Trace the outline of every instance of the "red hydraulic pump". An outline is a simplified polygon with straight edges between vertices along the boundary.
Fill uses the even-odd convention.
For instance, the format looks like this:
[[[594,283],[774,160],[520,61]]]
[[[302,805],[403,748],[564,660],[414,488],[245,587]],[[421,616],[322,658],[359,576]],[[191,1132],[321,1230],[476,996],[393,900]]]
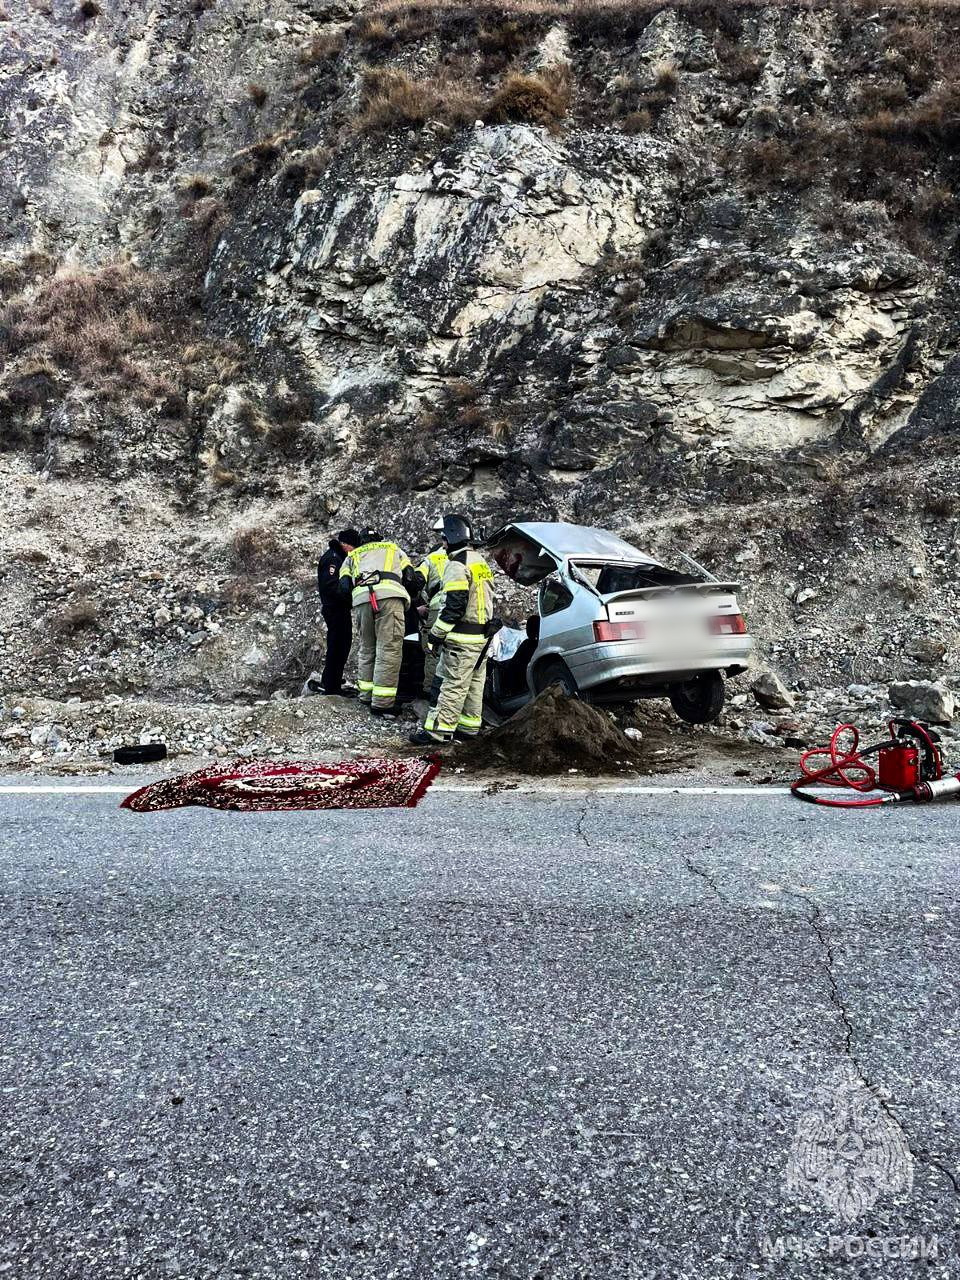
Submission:
[[[904,802],[925,803],[937,799],[960,795],[960,773],[944,777],[939,734],[916,720],[896,719],[889,722],[890,738],[859,751],[859,731],[851,724],[840,725],[833,732],[829,745],[804,752],[800,760],[801,776],[791,784],[791,791],[800,799],[829,807],[862,808]],[[881,794],[864,794],[862,799],[834,799],[804,789],[813,785],[843,787],[862,793],[885,792]],[[867,757],[878,756],[876,768],[867,763]]]

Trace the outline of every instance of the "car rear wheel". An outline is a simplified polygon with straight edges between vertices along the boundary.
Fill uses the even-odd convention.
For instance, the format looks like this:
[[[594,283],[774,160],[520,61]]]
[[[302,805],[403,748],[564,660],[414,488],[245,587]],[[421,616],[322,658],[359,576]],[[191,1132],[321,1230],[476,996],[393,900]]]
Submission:
[[[567,694],[575,697],[578,693],[578,688],[573,676],[564,662],[559,659],[550,659],[538,665],[533,674],[533,682],[536,690],[539,694],[552,685],[559,683]]]
[[[673,709],[680,718],[691,723],[705,723],[715,720],[719,715],[723,707],[725,698],[725,688],[723,680],[718,672],[706,672],[697,675],[686,681],[670,686],[669,698]]]

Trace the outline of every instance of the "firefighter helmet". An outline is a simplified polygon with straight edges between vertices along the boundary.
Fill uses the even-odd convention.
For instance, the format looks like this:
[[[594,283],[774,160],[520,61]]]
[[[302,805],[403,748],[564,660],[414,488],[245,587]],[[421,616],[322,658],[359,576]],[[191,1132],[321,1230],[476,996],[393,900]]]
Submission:
[[[464,546],[472,541],[472,530],[469,522],[465,517],[455,514],[446,514],[443,519],[442,535],[449,548],[454,549]]]

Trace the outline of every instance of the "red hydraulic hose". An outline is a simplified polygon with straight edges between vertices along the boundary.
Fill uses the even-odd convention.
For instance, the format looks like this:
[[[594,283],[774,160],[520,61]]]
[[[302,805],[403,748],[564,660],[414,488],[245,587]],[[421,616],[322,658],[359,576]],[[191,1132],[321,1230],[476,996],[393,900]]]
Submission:
[[[803,753],[800,759],[801,776],[791,784],[791,791],[800,799],[829,807],[857,808],[874,807],[900,799],[896,792],[863,799],[829,799],[806,792],[801,788],[814,784],[849,788],[859,792],[871,792],[876,784],[876,772],[859,752],[859,732],[853,724],[842,724],[834,730],[828,746],[811,749]],[[826,757],[829,762],[818,768],[812,766],[811,761]],[[844,734],[851,735],[845,746],[841,741]]]

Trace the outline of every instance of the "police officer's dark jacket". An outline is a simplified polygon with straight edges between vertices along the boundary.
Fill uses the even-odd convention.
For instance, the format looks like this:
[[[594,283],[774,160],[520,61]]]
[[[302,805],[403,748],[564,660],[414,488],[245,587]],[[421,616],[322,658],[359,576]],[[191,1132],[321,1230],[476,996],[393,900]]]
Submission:
[[[349,600],[344,598],[339,586],[339,572],[347,554],[336,540],[331,540],[328,549],[320,559],[318,567],[318,589],[323,607],[336,609],[342,611],[349,611]]]

